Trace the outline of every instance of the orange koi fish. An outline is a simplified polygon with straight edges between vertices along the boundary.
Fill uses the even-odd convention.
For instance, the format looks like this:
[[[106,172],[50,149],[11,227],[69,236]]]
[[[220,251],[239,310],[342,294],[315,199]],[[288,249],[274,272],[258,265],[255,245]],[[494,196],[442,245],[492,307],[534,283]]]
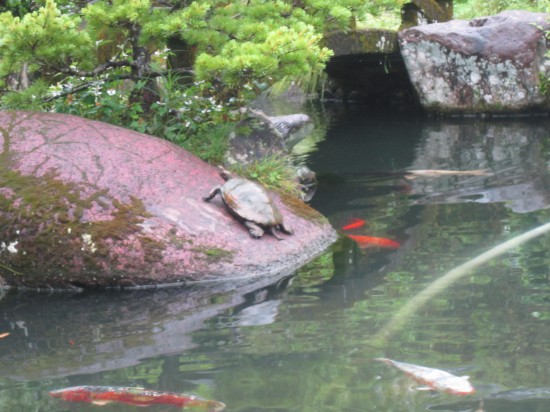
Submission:
[[[217,412],[221,411],[225,408],[225,404],[215,401],[202,399],[196,396],[181,394],[170,392],[160,392],[137,387],[120,387],[98,386],[77,386],[50,391],[49,395],[55,398],[59,398],[66,401],[90,403],[97,405],[104,405],[112,402],[138,406],[146,406],[157,404],[173,405],[183,409],[190,408],[199,408],[211,412]]]
[[[396,249],[400,247],[399,243],[389,239],[385,238],[375,237],[360,235],[345,235],[350,238],[356,242],[360,248],[377,247],[393,249]]]
[[[385,358],[376,358],[375,360],[385,363],[400,370],[418,382],[426,386],[430,389],[444,393],[456,395],[469,395],[475,393],[475,389],[469,381],[467,376],[458,377],[445,371],[396,361]]]
[[[355,218],[351,218],[350,221],[350,223],[346,225],[341,228],[343,230],[350,230],[359,228],[365,225],[366,221],[361,219]]]

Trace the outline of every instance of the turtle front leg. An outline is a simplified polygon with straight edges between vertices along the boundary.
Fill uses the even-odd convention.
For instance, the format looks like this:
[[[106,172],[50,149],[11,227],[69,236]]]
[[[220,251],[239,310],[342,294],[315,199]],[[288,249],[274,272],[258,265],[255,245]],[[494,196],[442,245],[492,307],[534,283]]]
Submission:
[[[207,196],[203,197],[204,202],[205,201],[209,201],[218,194],[222,193],[221,192],[221,186],[215,186],[217,187],[213,188],[211,192]]]
[[[276,238],[279,240],[284,240],[284,238],[280,237],[277,233],[274,226],[270,226],[268,229],[271,234]]]
[[[292,229],[285,227],[283,223],[282,223],[278,225],[278,229],[282,232],[289,235],[293,235],[294,233]]]
[[[256,239],[262,237],[264,233],[264,230],[259,226],[253,222],[249,221],[244,221],[245,226],[247,227],[251,236]]]

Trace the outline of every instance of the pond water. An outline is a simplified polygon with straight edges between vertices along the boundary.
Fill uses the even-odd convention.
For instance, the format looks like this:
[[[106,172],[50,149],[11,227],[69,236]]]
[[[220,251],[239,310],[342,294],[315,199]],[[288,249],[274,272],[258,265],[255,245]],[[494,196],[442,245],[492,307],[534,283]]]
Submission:
[[[144,409],[116,403],[103,406],[66,402],[48,397],[49,390],[78,385],[129,386],[191,394],[224,402],[230,412],[432,411],[540,412],[550,410],[550,233],[537,237],[480,266],[403,316],[390,331],[386,326],[414,296],[444,274],[489,249],[550,220],[550,120],[544,119],[442,121],[403,117],[367,116],[359,111],[349,110],[334,116],[326,136],[308,156],[308,165],[319,174],[319,188],[312,202],[339,229],[355,218],[367,221],[363,227],[344,231],[334,248],[290,277],[271,285],[253,285],[247,290],[210,296],[203,289],[166,289],[151,291],[63,294],[5,293],[0,300],[0,333],[10,333],[0,341],[0,411],[131,411]],[[476,395],[458,396],[418,390],[414,382],[395,369],[372,359],[382,357],[445,370],[457,375],[468,375],[477,390]],[[400,245],[358,243],[346,235],[387,238]],[[168,405],[154,405],[148,410],[167,411],[178,409]],[[464,173],[444,174],[433,170],[468,171]]]

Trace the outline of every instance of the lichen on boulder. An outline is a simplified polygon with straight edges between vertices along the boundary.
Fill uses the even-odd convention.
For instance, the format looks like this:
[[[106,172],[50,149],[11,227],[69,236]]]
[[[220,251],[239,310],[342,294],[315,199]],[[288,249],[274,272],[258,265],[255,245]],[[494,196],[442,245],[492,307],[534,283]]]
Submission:
[[[477,18],[470,21],[458,20],[409,28],[399,33],[400,47],[410,78],[422,105],[428,112],[442,114],[503,114],[533,112],[547,112],[550,107],[550,97],[541,90],[541,79],[550,77],[550,65],[546,54],[547,50],[545,33],[550,27],[549,14],[522,11],[506,11],[493,16]]]

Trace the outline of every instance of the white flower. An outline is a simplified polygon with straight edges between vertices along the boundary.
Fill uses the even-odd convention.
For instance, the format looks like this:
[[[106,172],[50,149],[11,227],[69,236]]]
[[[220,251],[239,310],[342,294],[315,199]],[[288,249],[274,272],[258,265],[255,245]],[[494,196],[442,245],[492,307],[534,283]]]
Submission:
[[[108,89],[107,92],[108,95],[111,96],[115,95],[116,94],[116,90],[114,89]]]
[[[83,245],[81,249],[83,251],[96,252],[97,248],[95,244],[92,240],[92,238],[91,234],[82,234],[81,237],[82,237]]]

